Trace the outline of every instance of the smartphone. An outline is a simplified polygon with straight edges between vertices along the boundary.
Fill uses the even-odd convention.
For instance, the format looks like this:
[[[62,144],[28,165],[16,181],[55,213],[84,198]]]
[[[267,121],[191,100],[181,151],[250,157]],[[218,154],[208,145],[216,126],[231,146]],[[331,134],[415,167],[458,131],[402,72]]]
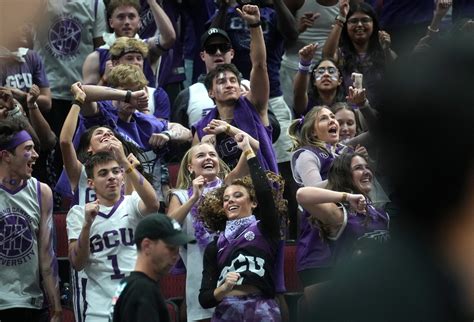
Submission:
[[[363,87],[363,74],[354,72],[353,74],[352,72],[351,78],[353,82],[353,87],[356,89],[362,89]]]

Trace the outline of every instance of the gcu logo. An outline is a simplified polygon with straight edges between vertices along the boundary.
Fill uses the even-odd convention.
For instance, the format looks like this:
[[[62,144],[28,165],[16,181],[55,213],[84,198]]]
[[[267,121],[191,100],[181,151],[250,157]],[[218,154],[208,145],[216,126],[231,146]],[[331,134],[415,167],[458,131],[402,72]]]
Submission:
[[[225,279],[226,275],[230,272],[234,272],[239,273],[248,271],[257,275],[261,277],[264,276],[265,272],[264,266],[265,260],[259,257],[250,256],[246,256],[241,254],[231,262],[230,266],[227,266],[222,269],[218,282],[219,286]]]
[[[90,239],[90,252],[93,253],[99,252],[107,248],[111,248],[119,246],[121,244],[127,246],[134,246],[134,237],[133,239],[134,234],[133,229],[129,228],[121,228],[118,230],[112,230],[104,232],[102,235],[97,234],[92,236]]]
[[[21,214],[13,211],[6,214],[0,218],[0,259],[15,263],[21,264],[24,257],[29,256],[33,246],[33,238],[29,221]]]

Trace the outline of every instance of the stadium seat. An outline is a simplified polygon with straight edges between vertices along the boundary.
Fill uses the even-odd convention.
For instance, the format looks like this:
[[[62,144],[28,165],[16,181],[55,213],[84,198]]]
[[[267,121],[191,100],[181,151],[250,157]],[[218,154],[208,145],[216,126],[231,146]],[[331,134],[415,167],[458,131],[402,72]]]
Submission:
[[[285,246],[285,259],[284,263],[285,285],[288,293],[299,292],[297,293],[303,292],[303,287],[298,277],[296,270],[296,243],[288,241]]]
[[[161,291],[165,299],[180,298],[185,298],[185,286],[186,274],[181,274],[175,275],[169,274],[160,279],[160,285]]]
[[[166,300],[166,303],[169,316],[169,321],[172,322],[179,322],[179,310],[178,306],[174,302],[170,300]]]
[[[56,232],[56,239],[57,245],[56,243],[57,248],[56,250],[58,259],[59,258],[66,259],[68,256],[68,243],[66,227],[66,214],[64,213],[55,213],[53,215]]]

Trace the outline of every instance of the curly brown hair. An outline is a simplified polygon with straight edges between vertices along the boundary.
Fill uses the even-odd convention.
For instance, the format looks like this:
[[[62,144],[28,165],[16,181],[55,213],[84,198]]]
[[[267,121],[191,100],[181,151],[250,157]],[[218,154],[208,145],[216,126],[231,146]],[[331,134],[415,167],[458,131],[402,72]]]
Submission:
[[[227,216],[223,207],[223,195],[227,187],[234,185],[238,185],[244,187],[249,194],[250,200],[257,202],[254,187],[250,176],[246,176],[235,180],[229,185],[225,185],[208,193],[204,198],[198,208],[199,218],[210,231],[217,232],[223,232],[226,226]],[[282,227],[286,227],[287,209],[287,200],[283,198],[284,184],[283,178],[279,175],[267,170],[266,175],[271,187],[276,209],[279,216]],[[258,213],[259,209],[258,203],[254,212]]]

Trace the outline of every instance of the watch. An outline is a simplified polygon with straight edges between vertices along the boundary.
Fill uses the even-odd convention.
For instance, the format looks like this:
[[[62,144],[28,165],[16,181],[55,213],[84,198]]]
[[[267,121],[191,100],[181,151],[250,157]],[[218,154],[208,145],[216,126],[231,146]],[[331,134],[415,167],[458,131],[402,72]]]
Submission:
[[[346,17],[340,16],[342,15],[337,15],[335,18],[336,21],[339,21],[344,24],[344,22],[345,24],[347,20]]]

